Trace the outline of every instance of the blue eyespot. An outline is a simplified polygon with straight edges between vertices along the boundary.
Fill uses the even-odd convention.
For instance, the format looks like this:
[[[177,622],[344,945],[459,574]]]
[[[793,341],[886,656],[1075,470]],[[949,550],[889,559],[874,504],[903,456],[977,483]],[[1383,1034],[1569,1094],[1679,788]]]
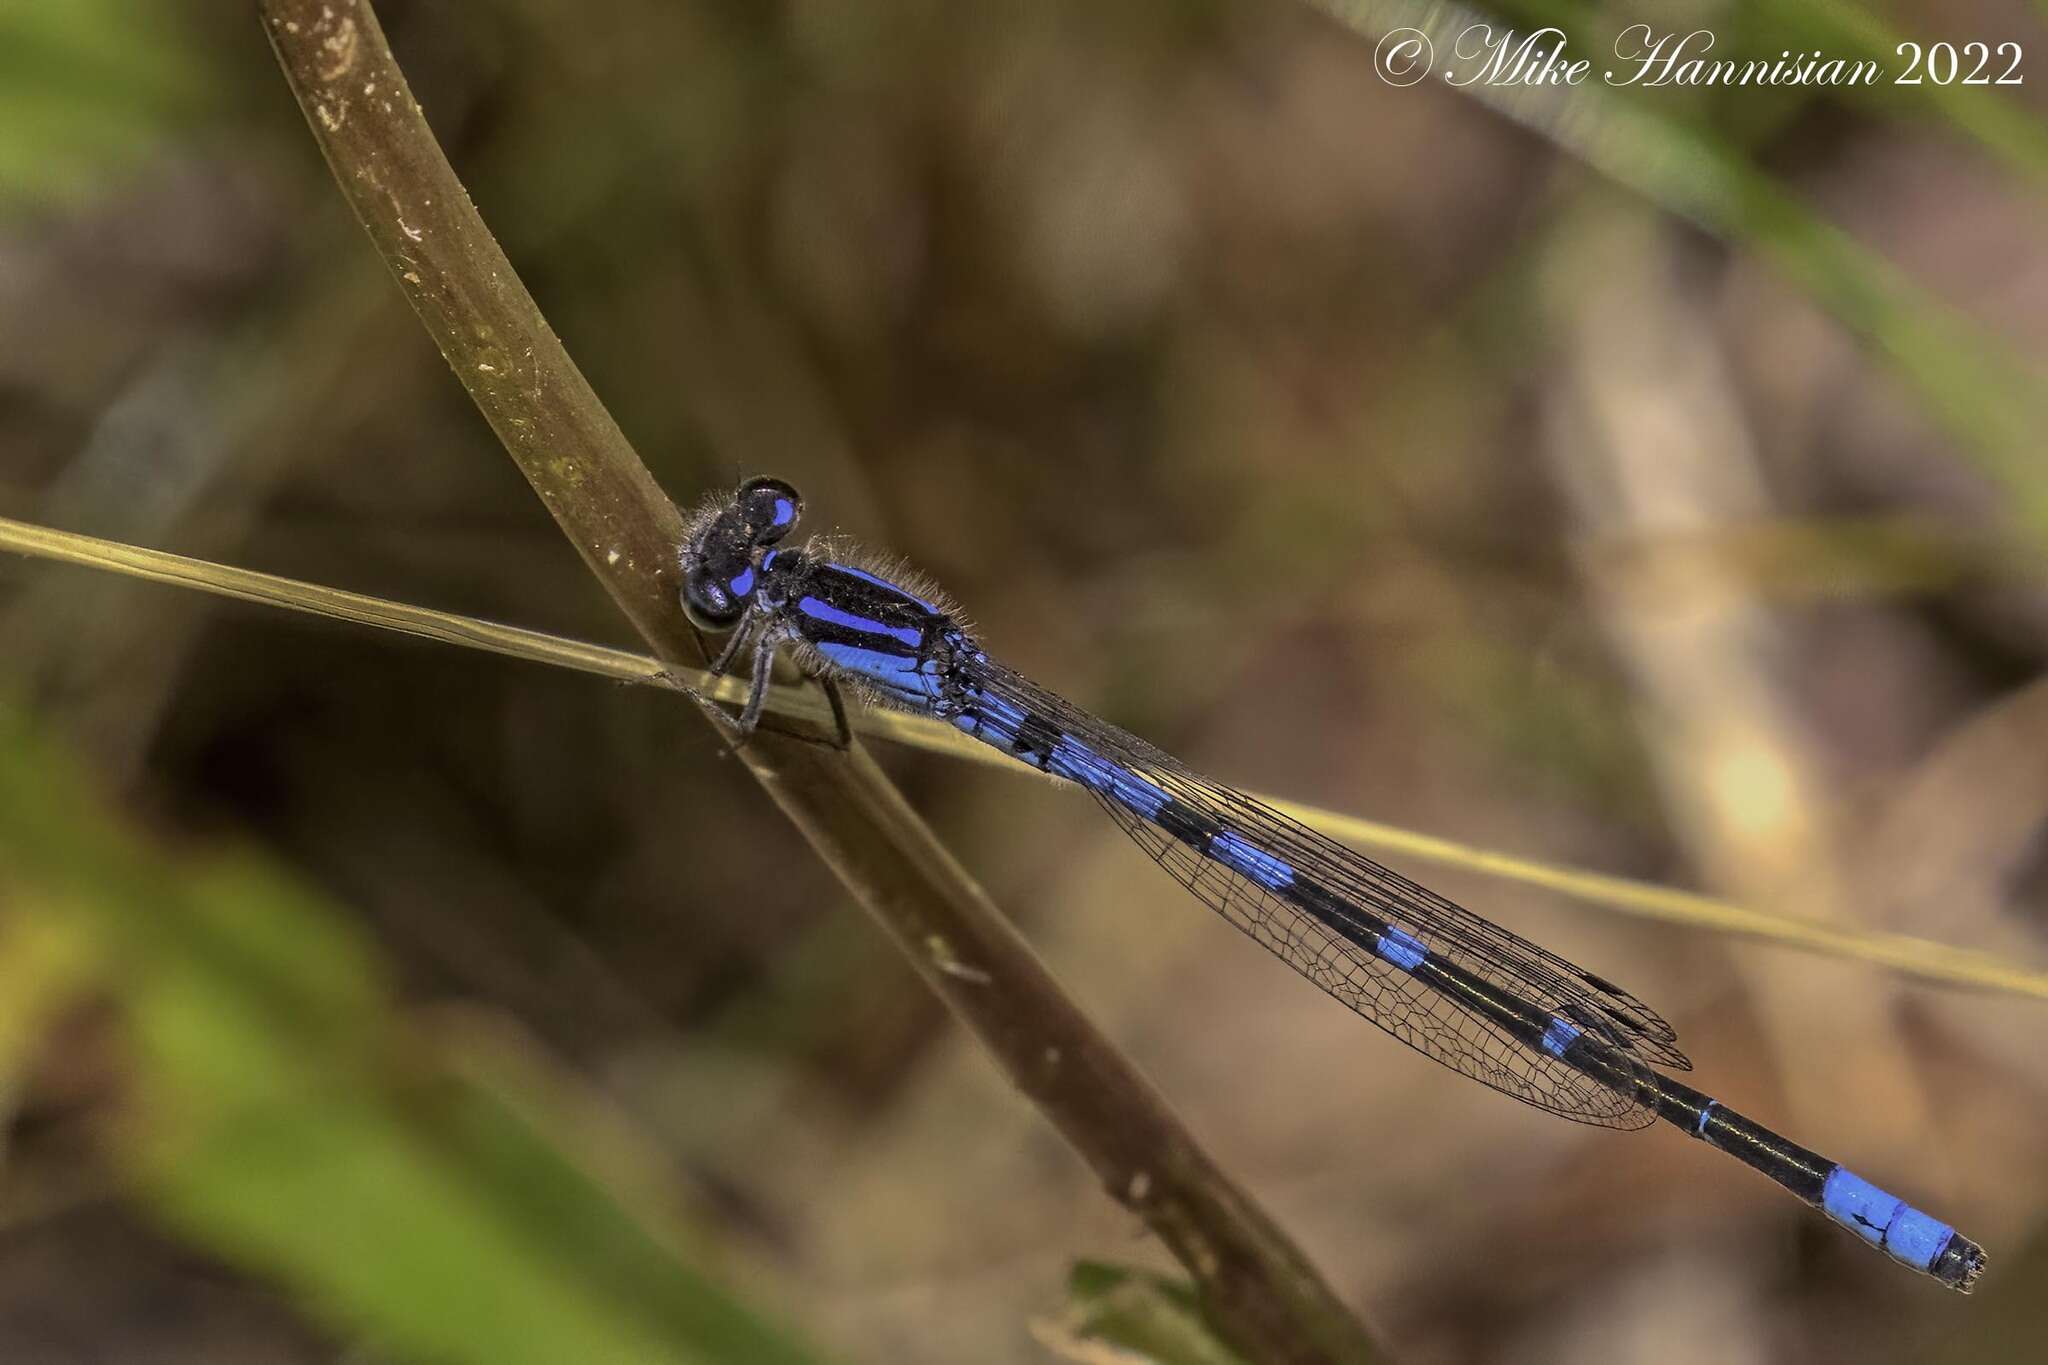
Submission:
[[[801,514],[801,498],[793,487],[784,481],[765,476],[747,480],[738,491],[735,511],[743,533],[753,545],[766,545],[781,540],[796,523]]]

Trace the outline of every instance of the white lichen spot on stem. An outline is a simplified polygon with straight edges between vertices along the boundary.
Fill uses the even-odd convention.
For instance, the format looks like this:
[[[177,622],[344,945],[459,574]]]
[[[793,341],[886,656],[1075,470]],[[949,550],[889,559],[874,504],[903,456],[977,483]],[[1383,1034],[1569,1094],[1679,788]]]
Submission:
[[[344,17],[338,26],[321,41],[322,59],[315,72],[320,80],[331,83],[347,75],[356,65],[360,51],[359,32],[355,19]],[[323,27],[332,21],[332,11],[323,9]]]
[[[939,935],[931,935],[926,938],[925,943],[931,962],[940,973],[978,985],[988,985],[993,979],[985,970],[968,965],[958,958],[948,941]]]

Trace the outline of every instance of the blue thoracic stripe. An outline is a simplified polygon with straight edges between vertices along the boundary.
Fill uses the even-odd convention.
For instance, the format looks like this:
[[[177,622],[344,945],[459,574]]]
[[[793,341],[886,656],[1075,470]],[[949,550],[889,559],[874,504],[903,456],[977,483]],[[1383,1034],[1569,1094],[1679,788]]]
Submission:
[[[847,564],[834,562],[825,566],[831,569],[888,590],[891,594],[899,596],[912,602],[928,611],[935,613],[939,610],[936,605],[927,600],[909,592],[900,585],[888,581],[868,571]]]
[[[1295,877],[1295,870],[1285,862],[1258,849],[1234,832],[1226,831],[1212,838],[1210,850],[1215,859],[1269,890],[1278,891],[1292,884]]]
[[[1421,941],[1397,928],[1391,928],[1377,937],[1377,951],[1379,956],[1412,973],[1427,958],[1427,949]]]
[[[879,621],[854,614],[814,596],[805,596],[796,603],[798,612],[815,620],[820,620],[865,634],[890,637],[914,648],[923,643],[923,632],[915,627],[905,626],[891,626]]]
[[[1552,1017],[1541,1039],[1541,1046],[1552,1055],[1561,1058],[1569,1047],[1583,1032],[1580,1028],[1561,1018]]]
[[[729,580],[726,588],[736,597],[745,597],[753,592],[756,580],[756,571],[750,564],[743,572]]]
[[[1829,1173],[1822,1194],[1822,1207],[1828,1216],[1903,1263],[1920,1270],[1929,1270],[1954,1237],[1953,1228],[1909,1206],[1903,1201],[1838,1165]]]

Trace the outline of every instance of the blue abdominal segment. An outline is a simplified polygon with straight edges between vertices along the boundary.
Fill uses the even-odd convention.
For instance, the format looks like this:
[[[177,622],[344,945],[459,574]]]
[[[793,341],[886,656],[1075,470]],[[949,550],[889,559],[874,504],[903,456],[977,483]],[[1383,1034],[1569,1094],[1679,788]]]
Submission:
[[[1930,1271],[1954,1238],[1953,1228],[1907,1205],[1903,1201],[1838,1165],[1829,1173],[1822,1191],[1821,1207],[1827,1215],[1900,1262],[1920,1271]]]
[[[1009,751],[1017,744],[1027,716],[1021,709],[997,698],[985,697],[977,700],[973,709],[960,711],[952,717],[952,723],[971,736],[1002,750]]]
[[[1233,832],[1227,831],[1214,837],[1210,846],[1211,855],[1219,862],[1269,890],[1278,891],[1292,884],[1295,875],[1294,870],[1286,863],[1261,851]]]
[[[1111,763],[1084,745],[1070,738],[1060,737],[1043,764],[1045,771],[1072,781],[1113,800],[1148,821],[1156,821],[1172,798],[1166,791],[1119,765]]]
[[[1122,770],[1079,743],[1063,736],[1047,757],[1044,767],[1047,772],[1074,782],[1098,794],[1108,795]]]
[[[1658,1116],[1696,1134],[1701,1140],[1755,1169],[1902,1264],[1929,1275],[1951,1288],[1969,1292],[1987,1261],[1983,1249],[1946,1224],[1910,1206],[1843,1167],[1670,1078],[1651,1074],[1657,1089],[1656,1102]]]
[[[1379,956],[1409,972],[1416,970],[1427,957],[1427,949],[1419,940],[1397,928],[1389,928],[1377,938],[1376,949]]]
[[[1581,1029],[1562,1018],[1552,1018],[1541,1038],[1541,1047],[1552,1055],[1561,1058],[1570,1046],[1582,1033]]]

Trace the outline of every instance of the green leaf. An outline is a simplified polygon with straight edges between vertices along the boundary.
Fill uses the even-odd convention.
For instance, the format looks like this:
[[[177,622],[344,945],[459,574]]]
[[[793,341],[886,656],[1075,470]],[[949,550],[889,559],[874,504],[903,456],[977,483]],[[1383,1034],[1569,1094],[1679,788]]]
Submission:
[[[1188,1283],[1160,1275],[1100,1262],[1077,1262],[1070,1274],[1066,1310],[1058,1319],[1034,1324],[1041,1343],[1069,1359],[1091,1362],[1150,1362],[1154,1365],[1242,1365],[1242,1359],[1215,1336],[1202,1316],[1195,1291]]]

